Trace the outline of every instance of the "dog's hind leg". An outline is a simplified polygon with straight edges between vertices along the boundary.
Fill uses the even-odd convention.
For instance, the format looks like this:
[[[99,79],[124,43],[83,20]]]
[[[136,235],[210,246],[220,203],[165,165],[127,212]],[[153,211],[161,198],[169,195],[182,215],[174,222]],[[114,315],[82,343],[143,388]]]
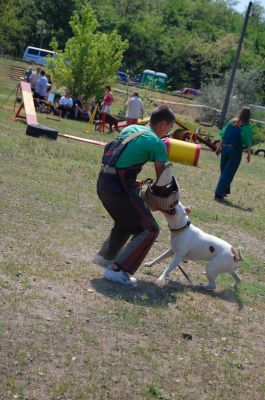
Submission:
[[[211,260],[206,267],[206,275],[208,279],[208,284],[206,285],[197,285],[196,287],[200,289],[207,290],[214,290],[216,287],[215,279],[220,272],[218,266],[218,260]]]
[[[218,275],[224,273],[228,273],[234,278],[235,282],[234,288],[236,288],[238,283],[241,281],[236,271],[236,264],[232,265],[233,260],[226,261],[228,260],[224,260],[223,255],[218,255],[220,256],[217,256],[209,262],[206,268],[206,274],[209,282],[208,285],[200,285],[200,289],[201,288],[205,290],[213,290],[217,287],[216,286],[215,280]]]
[[[174,254],[172,250],[170,249],[168,250],[158,257],[151,261],[144,264],[145,267],[151,267],[156,264],[159,263],[164,260],[168,258]]]
[[[241,282],[241,280],[236,271],[232,272],[231,273],[231,274],[235,281],[235,284],[233,285],[234,289],[237,289],[237,285]]]

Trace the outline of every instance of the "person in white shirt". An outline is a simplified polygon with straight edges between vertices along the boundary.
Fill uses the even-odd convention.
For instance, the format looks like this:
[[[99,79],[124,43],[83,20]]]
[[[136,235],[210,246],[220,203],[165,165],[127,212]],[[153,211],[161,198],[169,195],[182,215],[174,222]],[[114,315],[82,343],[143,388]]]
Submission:
[[[41,112],[45,112],[45,98],[47,91],[47,89],[49,86],[48,80],[46,76],[45,75],[45,71],[43,70],[41,70],[40,74],[40,78],[39,78],[37,83],[35,87],[33,98],[35,99],[35,105],[38,106],[39,106],[39,111]]]
[[[59,105],[58,110],[60,111],[60,115],[64,118],[70,116],[70,115],[73,110],[73,100],[71,97],[71,92],[69,91],[67,91],[65,95],[66,96],[62,96],[59,101]]]
[[[143,104],[142,100],[139,98],[139,94],[137,92],[133,92],[132,96],[131,98],[127,100],[126,104],[127,108],[126,121],[127,119],[127,125],[136,124],[137,124],[139,118],[143,119],[143,112],[144,114]]]
[[[41,70],[40,74],[40,78],[39,78],[35,87],[34,96],[35,98],[39,98],[40,100],[44,100],[45,97],[47,92],[47,87],[49,87],[49,85],[47,77],[45,75],[45,71],[43,70]]]
[[[31,85],[31,89],[34,93],[35,89],[35,88],[40,77],[41,67],[38,66],[36,69],[36,71],[32,72],[32,74],[30,76],[29,81]]]

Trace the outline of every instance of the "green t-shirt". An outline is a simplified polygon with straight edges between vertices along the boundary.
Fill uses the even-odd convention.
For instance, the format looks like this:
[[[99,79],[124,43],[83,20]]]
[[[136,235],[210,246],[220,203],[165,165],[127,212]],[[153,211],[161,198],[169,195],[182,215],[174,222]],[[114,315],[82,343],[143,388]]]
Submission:
[[[131,125],[127,127],[120,133],[119,138],[124,139],[130,135],[144,130],[145,133],[129,142],[119,158],[115,165],[118,168],[124,168],[139,164],[143,164],[149,161],[155,162],[156,161],[167,162],[168,160],[167,152],[165,143],[157,136],[153,130],[149,127],[138,125]]]

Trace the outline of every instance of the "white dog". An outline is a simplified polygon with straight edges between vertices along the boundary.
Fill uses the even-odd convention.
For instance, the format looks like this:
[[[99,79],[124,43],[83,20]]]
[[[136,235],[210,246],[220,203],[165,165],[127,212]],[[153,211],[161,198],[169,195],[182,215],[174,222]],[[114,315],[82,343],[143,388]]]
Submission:
[[[163,212],[167,220],[169,228],[171,232],[171,248],[157,258],[143,265],[150,267],[173,255],[173,260],[163,273],[157,280],[161,282],[166,280],[172,270],[174,270],[183,259],[192,260],[205,260],[209,261],[206,267],[206,273],[209,283],[206,285],[200,285],[197,287],[207,290],[214,290],[216,286],[215,280],[217,276],[222,273],[227,273],[231,274],[235,281],[234,288],[241,281],[236,271],[238,261],[242,260],[241,253],[225,241],[221,239],[206,233],[191,224],[187,216],[192,209],[186,208],[179,202],[175,208],[175,214],[171,213]]]

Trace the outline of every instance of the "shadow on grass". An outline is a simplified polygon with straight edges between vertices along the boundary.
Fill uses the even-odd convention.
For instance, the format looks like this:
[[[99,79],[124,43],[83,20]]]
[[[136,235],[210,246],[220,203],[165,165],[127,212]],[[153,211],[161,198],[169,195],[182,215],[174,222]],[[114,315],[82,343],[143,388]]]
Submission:
[[[228,302],[237,304],[238,308],[238,310],[242,310],[244,308],[244,304],[241,298],[240,293],[237,289],[231,288],[226,288],[221,291],[206,291],[202,289],[198,288],[191,289],[195,292],[198,292],[211,297],[214,298],[218,298],[220,299]]]
[[[233,203],[230,201],[225,199],[221,204],[225,206],[237,209],[242,211],[251,212],[253,211],[253,207],[242,207],[238,205]]]
[[[91,285],[97,292],[102,294],[107,297],[119,299],[142,306],[158,308],[159,307],[166,307],[171,303],[175,303],[180,296],[185,296],[185,294],[191,291],[196,291],[208,296],[220,299],[229,302],[238,304],[239,309],[243,308],[242,302],[234,289],[226,289],[220,292],[206,291],[199,289],[193,289],[190,285],[174,281],[170,281],[164,286],[159,287],[156,283],[137,280],[137,287],[125,287],[119,284],[107,281],[103,278],[95,278],[90,281]]]

